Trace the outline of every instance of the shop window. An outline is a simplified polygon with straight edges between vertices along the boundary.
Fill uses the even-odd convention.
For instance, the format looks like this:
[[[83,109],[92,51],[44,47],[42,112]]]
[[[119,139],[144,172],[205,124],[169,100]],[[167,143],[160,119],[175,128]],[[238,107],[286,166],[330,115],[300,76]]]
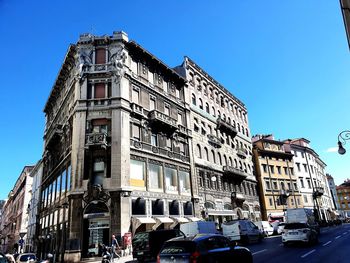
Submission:
[[[153,189],[162,189],[163,187],[163,167],[159,165],[150,163],[149,166],[149,176],[150,188]]]
[[[169,202],[169,215],[180,215],[179,202],[177,200],[173,200],[175,201]]]
[[[188,172],[183,171],[179,171],[179,181],[180,193],[183,193],[190,194],[190,176]]]
[[[145,215],[146,213],[146,204],[145,200],[141,198],[137,198],[132,200],[132,215]]]
[[[169,191],[178,191],[177,173],[177,172],[175,169],[167,167],[166,166],[164,170],[165,172],[165,182],[166,190]]]
[[[164,215],[164,202],[162,200],[158,199],[154,201],[152,201],[152,215]]]
[[[130,160],[130,182],[131,186],[142,187],[146,186],[145,185],[145,162],[136,160]]]
[[[188,201],[189,202],[184,203],[183,206],[184,215],[186,216],[186,215],[188,216],[193,215],[193,205],[192,203]]]

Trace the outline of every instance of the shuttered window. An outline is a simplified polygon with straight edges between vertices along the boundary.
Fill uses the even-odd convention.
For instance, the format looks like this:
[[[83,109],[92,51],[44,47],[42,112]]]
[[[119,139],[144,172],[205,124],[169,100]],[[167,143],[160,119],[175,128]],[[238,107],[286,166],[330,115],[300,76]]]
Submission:
[[[98,48],[97,50],[96,48],[95,64],[105,64],[106,62],[106,50],[103,48]]]
[[[105,84],[103,83],[96,83],[95,86],[95,98],[105,98]]]

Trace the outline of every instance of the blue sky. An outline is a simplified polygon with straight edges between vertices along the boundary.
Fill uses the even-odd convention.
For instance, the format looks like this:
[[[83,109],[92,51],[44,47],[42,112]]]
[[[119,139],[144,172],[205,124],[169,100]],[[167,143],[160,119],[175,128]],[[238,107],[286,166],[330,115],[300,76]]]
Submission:
[[[295,0],[283,1],[278,0],[258,1],[232,0],[211,1],[207,0],[144,1],[34,1],[0,0],[0,28],[2,59],[0,65],[2,98],[0,108],[2,114],[0,160],[0,199],[5,198],[25,165],[35,164],[41,157],[43,146],[44,116],[43,109],[69,44],[77,41],[80,34],[87,32],[102,35],[122,30],[128,33],[129,38],[136,41],[171,67],[179,65],[185,55],[189,56],[214,78],[246,104],[252,133],[272,133],[279,139],[302,137],[309,139],[312,147],[316,150],[327,165],[327,172],[332,174],[337,184],[349,177],[350,159],[350,140],[347,146],[348,154],[341,156],[334,152],[327,152],[330,148],[336,147],[338,132],[350,128],[350,73],[350,54],[338,1]]]

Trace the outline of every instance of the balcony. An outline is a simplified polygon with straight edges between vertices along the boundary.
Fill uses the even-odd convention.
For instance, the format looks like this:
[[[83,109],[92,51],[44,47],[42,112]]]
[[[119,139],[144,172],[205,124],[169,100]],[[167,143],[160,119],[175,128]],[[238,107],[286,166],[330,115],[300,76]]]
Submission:
[[[132,112],[134,115],[143,116],[143,107],[135,103],[131,103],[131,106],[130,104]]]
[[[244,159],[246,158],[248,153],[246,149],[242,148],[238,148],[237,151],[238,158],[239,157]]]
[[[85,74],[86,73],[105,73],[114,69],[114,68],[111,63],[107,64],[99,64],[85,65],[83,70]]]
[[[223,171],[224,175],[225,175],[234,180],[238,182],[242,182],[247,176],[247,174],[243,171],[238,169],[231,166],[223,166]]]
[[[156,125],[156,127],[164,131],[170,132],[171,133],[175,132],[178,128],[177,121],[173,118],[157,110],[152,110],[148,115],[149,119],[151,123]]]
[[[315,187],[314,193],[313,194],[314,198],[321,197],[324,193],[324,188],[322,187]]]
[[[186,136],[192,136],[192,131],[189,129],[188,129],[184,126],[180,124],[178,126],[178,133],[180,133]]]
[[[172,151],[169,149],[162,147],[152,145],[148,143],[139,141],[137,140],[131,139],[130,142],[130,146],[135,149],[141,150],[157,155],[161,157],[166,157],[184,162],[189,163],[190,161],[189,156],[187,156],[182,153]]]
[[[217,125],[218,129],[219,129],[224,132],[231,135],[233,137],[235,137],[237,135],[237,131],[235,127],[229,123],[228,123],[220,118],[218,118],[217,121]]]
[[[86,135],[86,146],[97,146],[106,147],[108,146],[107,139],[107,134],[105,133],[91,133]]]
[[[209,134],[207,135],[209,144],[213,145],[216,148],[221,148],[222,146],[222,144],[219,138],[211,134]]]

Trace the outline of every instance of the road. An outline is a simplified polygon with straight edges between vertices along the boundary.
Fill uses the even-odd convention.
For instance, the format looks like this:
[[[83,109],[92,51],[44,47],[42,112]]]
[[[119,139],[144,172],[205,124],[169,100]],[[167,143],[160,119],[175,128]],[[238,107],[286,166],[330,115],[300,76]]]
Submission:
[[[282,244],[280,235],[267,238],[259,244],[246,245],[251,251],[253,255],[254,263],[291,263],[295,262],[320,263],[324,262],[325,263],[331,262],[332,263],[341,263],[350,262],[349,253],[350,245],[350,224],[344,224],[340,226],[329,227],[321,229],[321,233],[319,237],[319,243],[316,245],[303,245],[299,244],[291,245],[286,247]]]

